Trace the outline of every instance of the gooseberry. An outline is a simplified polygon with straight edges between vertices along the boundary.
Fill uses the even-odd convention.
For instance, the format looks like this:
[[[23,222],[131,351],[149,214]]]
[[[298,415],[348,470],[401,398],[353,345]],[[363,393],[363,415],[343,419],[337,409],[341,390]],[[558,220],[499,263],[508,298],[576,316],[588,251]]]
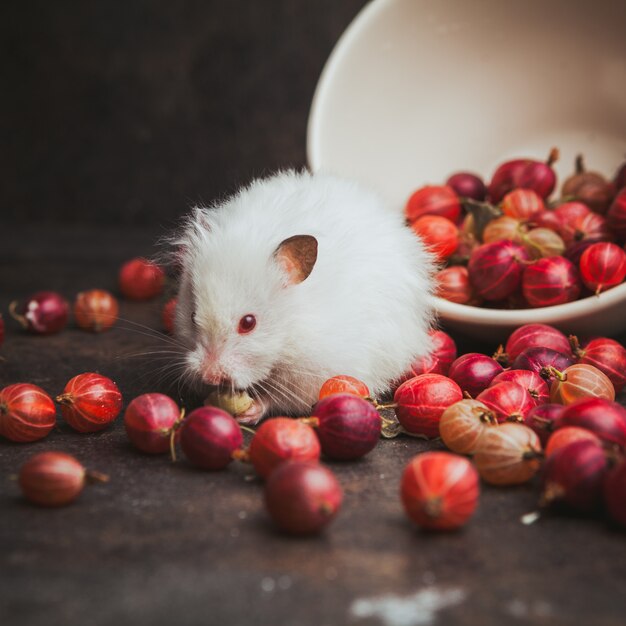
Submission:
[[[579,264],[581,277],[584,285],[597,294],[613,287],[622,282],[626,276],[626,252],[620,247],[615,244],[607,242],[598,242],[590,246],[581,255]]]
[[[501,300],[513,294],[519,287],[525,264],[529,261],[529,256],[524,247],[517,243],[507,240],[503,240],[481,245],[474,249],[469,260],[468,268],[470,279],[478,294],[488,300]]]
[[[439,420],[444,410],[449,406],[462,399],[463,395],[459,386],[451,379],[441,375],[432,373],[417,376],[406,381],[399,386],[394,394],[395,412],[399,422],[408,433],[432,438],[439,436]]]
[[[124,414],[124,424],[127,435],[132,444],[143,452],[151,454],[161,454],[170,450],[172,433],[181,420],[181,411],[176,403],[169,396],[159,393],[148,393],[135,397],[128,405]]]
[[[591,440],[578,440],[554,451],[546,458],[542,474],[542,488],[541,505],[549,505],[555,503],[563,503],[578,511],[585,512],[591,512],[599,506],[601,500],[603,480],[607,470],[607,460],[603,449],[599,443]]]
[[[508,421],[523,421],[528,413],[536,405],[528,390],[515,382],[501,382],[489,387],[480,393],[475,399],[485,404],[496,416],[499,422]]]
[[[72,378],[66,385],[62,394],[58,395],[55,400],[61,404],[61,411],[65,420],[71,427],[80,432],[95,432],[106,428],[120,413],[122,405],[122,396],[116,384],[110,379],[97,373],[83,373]]]
[[[32,442],[47,436],[54,426],[56,419],[56,409],[52,399],[41,387],[28,383],[16,383],[0,389],[0,435],[15,442]]]
[[[174,333],[174,326],[176,306],[177,302],[177,298],[172,298],[167,301],[163,307],[162,312],[162,324],[163,328],[167,333],[172,334]]]
[[[447,179],[445,184],[449,187],[461,198],[469,198],[478,201],[484,201],[487,191],[486,187],[481,177],[475,174],[468,172],[457,172]]]
[[[522,292],[529,304],[534,307],[550,306],[574,301],[578,298],[581,292],[580,280],[576,269],[572,262],[561,256],[552,256],[554,257],[541,258],[526,267],[522,277]]]
[[[461,206],[459,198],[453,189],[448,186],[428,185],[418,189],[410,196],[405,209],[405,215],[408,222],[412,223],[420,217],[427,215],[432,215],[444,217],[454,223],[458,220],[461,214]]]
[[[622,241],[626,239],[626,187],[616,195],[607,213],[607,223],[609,227],[615,234],[618,239]]]
[[[462,304],[469,304],[476,300],[476,295],[469,279],[469,274],[467,268],[463,266],[451,266],[438,271],[435,276],[436,286],[436,295],[451,302]]]
[[[230,414],[223,410],[216,407],[200,407],[191,412],[184,420],[180,428],[180,445],[186,457],[197,467],[207,470],[222,470],[233,460],[233,453],[242,446],[243,438],[240,426]]]
[[[601,445],[600,439],[592,432],[585,428],[574,426],[566,426],[555,431],[550,436],[545,447],[545,455],[548,456],[553,452],[568,445],[574,441],[585,440],[589,440]]]
[[[52,507],[64,506],[75,500],[81,493],[86,483],[101,482],[108,482],[108,476],[97,472],[87,471],[76,458],[64,452],[48,451],[34,455],[24,463],[20,469],[18,481],[24,497],[31,502],[41,506]]]
[[[566,335],[554,327],[544,324],[535,323],[522,325],[510,334],[505,346],[505,351],[509,361],[514,361],[520,353],[529,348],[542,347],[549,348],[567,355],[571,353],[571,349],[569,341]]]
[[[265,484],[264,496],[266,508],[272,520],[281,531],[296,535],[308,535],[320,532],[336,515],[341,506],[343,493],[335,475],[326,467],[313,461],[286,461],[272,471]]]
[[[466,353],[455,360],[450,367],[448,374],[449,378],[456,382],[463,392],[467,392],[470,396],[475,397],[490,385],[495,376],[503,372],[503,368],[497,361],[490,357],[479,353]]]
[[[626,409],[616,402],[601,398],[586,398],[565,407],[556,427],[577,426],[588,429],[594,433],[601,439],[609,444],[613,444],[622,448],[626,447]]]
[[[74,315],[77,325],[81,328],[95,332],[101,332],[107,330],[114,324],[118,317],[119,307],[117,301],[108,291],[96,289],[92,289],[78,294],[74,303]]]
[[[511,366],[514,369],[525,369],[533,371],[539,374],[543,379],[550,380],[554,376],[551,367],[557,370],[563,370],[575,363],[569,349],[567,354],[548,347],[535,346],[522,350],[514,360]]]
[[[487,428],[497,424],[497,420],[494,414],[481,402],[471,399],[463,399],[446,408],[442,413],[439,423],[439,431],[444,444],[452,451],[461,454],[474,454],[479,440]]]
[[[488,187],[488,194],[491,201],[496,203],[500,202],[504,195],[513,189],[518,188],[532,189],[542,198],[547,198],[555,188],[556,182],[556,175],[551,165],[558,159],[559,153],[556,148],[552,148],[546,162],[542,162],[532,159],[514,159],[501,164],[494,173]]]
[[[524,420],[524,424],[532,429],[538,436],[543,446],[545,446],[552,434],[558,426],[562,414],[564,410],[564,405],[548,403],[546,404],[538,405],[529,411]]]
[[[535,432],[523,424],[508,422],[487,430],[479,441],[474,457],[476,467],[482,479],[491,484],[498,485],[512,485],[524,483],[531,479],[540,468],[542,455],[541,445],[538,437]]]
[[[313,408],[312,418],[305,418],[306,422],[316,428],[323,453],[330,458],[341,460],[351,460],[362,457],[375,447],[381,435],[382,423],[380,415],[371,403],[358,396],[348,393],[338,393],[326,397],[318,401]]]
[[[318,395],[318,399],[337,393],[349,393],[363,398],[367,398],[371,395],[366,384],[354,377],[346,375],[338,375],[326,380],[321,387]]]
[[[521,188],[516,188],[507,193],[503,198],[500,204],[500,208],[505,215],[521,220],[528,221],[545,209],[543,199],[536,192],[531,189]]]
[[[550,389],[550,402],[568,405],[585,398],[601,398],[611,401],[615,399],[615,390],[609,378],[598,369],[591,365],[583,364],[573,364],[561,372],[552,367],[551,371],[554,376]]]
[[[600,337],[589,340],[582,348],[578,346],[577,338],[571,338],[576,347],[575,353],[579,363],[591,365],[595,367],[607,375],[613,384],[616,392],[620,392],[626,383],[626,348],[616,341],[609,338]]]
[[[22,327],[30,332],[43,335],[56,333],[62,330],[67,324],[69,313],[69,303],[59,294],[52,291],[41,291],[35,293],[19,304],[16,300],[9,305],[10,315],[19,322]]]
[[[471,518],[477,506],[479,497],[479,481],[477,472],[471,463],[463,457],[446,452],[437,451],[424,453],[414,457],[405,467],[401,481],[401,498],[407,516],[420,527],[431,530],[453,530],[461,527]]]
[[[622,459],[623,460],[606,473],[603,488],[603,493],[607,511],[612,520],[626,527],[626,461]]]
[[[426,215],[416,219],[411,225],[412,229],[422,240],[431,253],[432,252],[437,259],[441,261],[446,259],[454,253],[458,246],[459,240],[458,230],[454,223],[447,218],[436,215]]]
[[[496,375],[492,380],[490,385],[494,385],[503,382],[513,382],[518,384],[527,390],[536,405],[546,404],[549,400],[549,388],[545,380],[539,376],[536,372],[529,370],[508,369]]]
[[[162,269],[155,263],[143,258],[134,258],[123,264],[119,272],[119,287],[122,294],[127,298],[133,300],[147,300],[158,296],[163,290],[165,279],[165,275]]]
[[[248,456],[258,474],[263,478],[267,478],[274,469],[286,461],[292,460],[307,461],[318,461],[321,453],[319,440],[312,428],[301,421],[286,417],[276,417],[265,421],[258,427],[250,444],[248,452]]]
[[[452,337],[443,331],[439,330],[431,330],[429,333],[431,339],[432,347],[431,351],[428,355],[417,358],[412,364],[409,369],[400,379],[399,384],[410,378],[426,373],[435,373],[446,375],[452,362],[457,358],[457,347]]]

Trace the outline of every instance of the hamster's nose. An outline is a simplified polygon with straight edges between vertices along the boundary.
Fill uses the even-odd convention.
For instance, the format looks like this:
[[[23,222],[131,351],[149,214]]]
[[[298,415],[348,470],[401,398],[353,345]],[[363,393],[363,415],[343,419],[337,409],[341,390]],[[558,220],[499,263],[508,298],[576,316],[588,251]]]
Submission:
[[[222,372],[205,371],[202,376],[203,382],[209,385],[216,386],[229,386],[232,384],[232,380]]]

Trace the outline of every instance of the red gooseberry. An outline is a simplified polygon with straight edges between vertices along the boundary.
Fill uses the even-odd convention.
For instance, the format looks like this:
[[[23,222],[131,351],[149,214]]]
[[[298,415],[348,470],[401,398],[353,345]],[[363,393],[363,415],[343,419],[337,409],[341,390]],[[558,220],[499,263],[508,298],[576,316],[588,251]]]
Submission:
[[[55,400],[61,404],[61,411],[65,420],[71,427],[80,432],[95,432],[106,428],[120,413],[122,405],[122,396],[116,384],[110,379],[97,373],[83,373],[72,378],[66,385],[62,394],[58,395]]]
[[[184,419],[180,428],[180,444],[185,455],[193,465],[206,470],[222,470],[233,460],[235,451],[241,447],[243,438],[240,426],[230,414],[223,410],[216,407],[207,406],[198,408],[193,411]]]
[[[321,450],[319,441],[313,429],[301,421],[286,417],[275,417],[265,421],[258,427],[250,444],[248,452],[248,456],[258,474],[263,478],[267,478],[274,469],[287,460],[314,461],[319,460]]]
[[[118,317],[119,307],[117,301],[108,291],[96,289],[92,289],[78,294],[75,300],[73,310],[75,319],[78,326],[83,329],[95,332],[101,332],[107,330],[114,324]]]
[[[326,380],[322,385],[319,392],[318,399],[337,393],[349,393],[364,398],[368,398],[370,394],[368,387],[361,381],[354,377],[346,375],[338,375]]]
[[[412,229],[422,240],[426,246],[434,255],[438,260],[443,261],[453,254],[457,248],[459,243],[459,237],[458,230],[454,223],[447,218],[435,215],[426,215],[416,219],[411,225]]]
[[[444,217],[455,223],[459,218],[461,214],[461,206],[459,198],[455,192],[450,186],[444,185],[428,185],[418,189],[410,196],[405,209],[405,216],[408,222],[412,223],[417,219],[425,215],[432,215]]]
[[[459,386],[449,378],[438,374],[424,374],[407,380],[398,387],[394,395],[395,411],[398,420],[407,433],[432,438],[439,436],[439,419],[446,408],[462,399],[463,395]]]
[[[552,434],[558,426],[562,414],[564,410],[564,405],[548,403],[546,404],[538,405],[529,411],[524,420],[524,424],[532,429],[538,436],[543,446],[545,446]]]
[[[316,462],[292,460],[281,464],[270,474],[265,484],[264,495],[266,509],[272,520],[280,530],[293,535],[309,535],[318,533],[334,519],[342,504],[343,492],[334,474],[326,467]]]
[[[467,268],[463,266],[451,266],[438,271],[435,276],[436,286],[436,295],[451,302],[462,304],[472,304],[476,299],[476,295],[469,279],[469,274]]]
[[[622,448],[626,447],[626,409],[616,402],[600,398],[586,398],[565,407],[556,426],[557,429],[569,426],[578,426],[590,430],[601,439],[611,445],[615,445]]]
[[[172,434],[182,417],[181,411],[176,403],[169,396],[159,393],[148,393],[135,397],[128,405],[124,414],[124,425],[128,438],[134,446],[143,452],[151,454],[159,454],[167,452],[173,444],[171,440]]]
[[[533,371],[537,373],[543,378],[550,381],[554,376],[552,368],[559,370],[563,370],[574,364],[574,360],[569,350],[567,354],[547,347],[537,346],[525,349],[516,357],[511,366],[514,369],[525,369]]]
[[[423,453],[411,459],[404,469],[401,481],[401,498],[407,516],[420,527],[430,530],[453,530],[461,527],[469,520],[476,510],[480,493],[478,474],[472,464],[463,457],[446,452],[435,451]]]
[[[607,460],[603,449],[599,443],[591,440],[578,440],[571,443],[554,451],[546,458],[542,474],[542,493],[540,502],[543,506],[559,503],[565,504],[571,508],[583,512],[590,512],[599,507],[602,495],[602,485],[607,469]]]
[[[575,441],[584,440],[588,440],[596,442],[599,445],[601,445],[601,441],[594,433],[587,429],[574,426],[567,426],[553,432],[550,436],[545,447],[545,455],[548,456],[553,452],[561,448],[566,446]]]
[[[556,184],[556,174],[552,166],[559,156],[558,149],[552,148],[547,160],[543,162],[533,159],[514,159],[501,164],[494,173],[488,187],[488,195],[491,201],[495,203],[500,202],[504,195],[513,189],[518,188],[532,189],[545,199],[552,193]]]
[[[613,384],[616,392],[620,392],[626,383],[626,348],[620,343],[612,339],[603,337],[595,338],[588,341],[582,348],[578,346],[578,341],[573,336],[572,340],[576,346],[575,353],[579,363],[591,365],[597,368],[605,374],[606,374]]]
[[[607,213],[607,223],[609,227],[615,234],[618,239],[622,241],[626,239],[626,187],[616,195]]]
[[[471,397],[475,397],[490,385],[495,376],[503,372],[503,368],[496,360],[486,355],[478,353],[466,353],[455,360],[450,367],[448,374],[449,377],[456,382],[463,392],[467,392]]]
[[[504,299],[513,294],[519,287],[524,268],[529,259],[529,255],[523,246],[512,241],[504,240],[481,245],[474,249],[469,260],[468,268],[470,279],[478,294],[488,300],[499,300]]]
[[[571,354],[571,349],[569,341],[566,335],[554,327],[545,324],[535,323],[533,324],[526,324],[513,331],[506,342],[505,351],[509,361],[513,361],[520,353],[529,348],[544,347],[566,354]]]
[[[598,369],[593,366],[584,364],[574,364],[560,372],[554,368],[550,371],[555,375],[550,388],[550,402],[568,405],[585,398],[601,398],[611,401],[615,399],[615,390],[609,378]]]
[[[56,419],[56,410],[52,398],[41,388],[35,385],[27,383],[16,383],[0,389],[0,434],[10,440],[16,442],[32,442],[47,436],[54,426]]]
[[[142,258],[134,258],[123,264],[119,272],[119,287],[122,294],[127,298],[133,300],[147,300],[158,296],[163,290],[165,279],[165,275],[162,269],[155,263],[149,260]]]
[[[427,373],[434,373],[446,375],[452,362],[457,358],[457,347],[452,337],[443,331],[433,329],[429,333],[431,339],[432,347],[431,351],[428,355],[417,358],[411,365],[409,369],[400,379],[399,384],[412,377]]]
[[[41,291],[33,294],[21,303],[13,302],[8,306],[11,316],[18,321],[22,327],[32,333],[45,335],[56,333],[63,329],[67,324],[69,313],[69,303],[59,294],[52,291]]]
[[[454,452],[461,454],[474,454],[479,440],[487,428],[497,424],[496,416],[481,402],[471,399],[464,399],[453,404],[444,410],[440,418],[439,427],[440,436],[447,447]]]
[[[172,298],[167,301],[163,307],[162,312],[162,326],[165,331],[170,334],[174,334],[174,326],[176,306],[177,302],[177,298]]]
[[[535,402],[528,391],[516,382],[501,382],[489,387],[480,393],[476,399],[486,405],[495,415],[499,422],[508,421],[523,421],[531,409],[535,407]]]
[[[507,193],[501,201],[500,208],[505,215],[521,220],[527,220],[531,219],[545,209],[543,200],[533,189],[517,188]]]
[[[518,384],[527,390],[537,406],[549,402],[549,388],[544,379],[539,376],[536,372],[529,370],[524,370],[508,369],[496,375],[493,379],[490,384],[494,385],[501,382],[513,382]]]
[[[323,453],[328,457],[339,460],[351,460],[362,457],[375,447],[381,437],[382,421],[380,415],[371,403],[358,396],[347,393],[338,393],[326,397],[318,401],[313,408],[311,418],[303,418],[305,422],[315,427],[318,435]]]
[[[626,461],[622,459],[617,465],[607,472],[604,482],[603,489],[604,499],[607,511],[612,520],[626,527]]]
[[[626,276],[626,252],[620,247],[615,244],[607,242],[598,242],[590,246],[582,253],[579,263],[581,277],[584,285],[597,294],[621,283]]]
[[[581,292],[580,280],[576,268],[571,261],[561,256],[541,258],[526,267],[522,277],[522,291],[525,298],[532,307],[542,307],[562,304],[576,300]]]
[[[81,493],[86,483],[101,482],[107,482],[109,477],[98,472],[87,471],[76,458],[66,453],[53,451],[46,451],[33,456],[26,461],[20,469],[18,480],[24,497],[31,502],[41,506],[50,507],[64,506],[75,500]]]
[[[453,190],[459,198],[469,198],[478,201],[484,201],[487,191],[486,187],[481,177],[471,172],[457,172],[447,179],[445,184]]]
[[[563,219],[560,224],[559,234],[567,247],[576,242],[587,240],[598,241],[609,241],[613,239],[613,235],[608,226],[607,220],[602,216],[589,211],[586,213],[581,213],[570,220]]]

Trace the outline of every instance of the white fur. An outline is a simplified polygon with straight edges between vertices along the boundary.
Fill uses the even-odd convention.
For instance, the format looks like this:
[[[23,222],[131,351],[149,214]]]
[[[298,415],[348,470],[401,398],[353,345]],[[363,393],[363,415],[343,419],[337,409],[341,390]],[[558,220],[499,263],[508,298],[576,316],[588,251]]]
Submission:
[[[183,252],[183,268],[176,319],[176,334],[189,350],[187,358],[189,373],[198,379],[208,374],[223,374],[232,380],[233,388],[250,390],[262,403],[264,413],[304,414],[313,405],[323,381],[337,374],[348,374],[365,382],[373,395],[379,395],[408,368],[413,359],[429,352],[432,315],[428,302],[433,270],[432,259],[414,233],[404,225],[403,214],[385,207],[376,196],[354,183],[330,176],[289,171],[255,181],[228,200],[209,209],[195,208],[178,242]],[[301,284],[287,285],[272,253],[285,238],[306,234],[318,239],[318,258],[311,273]],[[252,333],[241,335],[237,332],[239,320],[246,314],[255,314],[258,323]],[[190,321],[194,310],[196,323]]]

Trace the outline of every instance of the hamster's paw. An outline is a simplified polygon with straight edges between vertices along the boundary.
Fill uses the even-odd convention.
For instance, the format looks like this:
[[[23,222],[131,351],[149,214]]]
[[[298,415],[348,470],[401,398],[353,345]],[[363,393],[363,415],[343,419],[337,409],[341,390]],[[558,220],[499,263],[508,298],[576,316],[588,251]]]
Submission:
[[[267,412],[269,407],[269,403],[259,398],[254,398],[249,407],[242,413],[235,416],[236,421],[241,424],[249,426],[253,426],[257,424],[261,421]]]

